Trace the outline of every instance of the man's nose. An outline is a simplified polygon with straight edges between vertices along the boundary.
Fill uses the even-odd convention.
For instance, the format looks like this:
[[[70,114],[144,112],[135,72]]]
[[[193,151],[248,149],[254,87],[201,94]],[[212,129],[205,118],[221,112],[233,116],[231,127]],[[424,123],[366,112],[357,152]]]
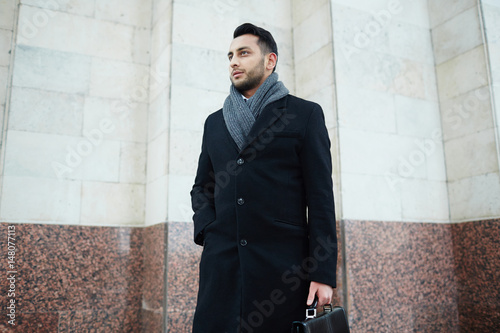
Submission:
[[[233,57],[230,62],[230,67],[234,68],[238,66],[238,62],[236,58],[237,57]]]

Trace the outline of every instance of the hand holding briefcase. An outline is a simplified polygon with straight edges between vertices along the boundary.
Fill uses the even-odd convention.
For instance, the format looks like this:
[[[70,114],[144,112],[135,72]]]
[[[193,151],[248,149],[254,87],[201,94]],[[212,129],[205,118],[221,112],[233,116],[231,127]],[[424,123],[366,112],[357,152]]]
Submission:
[[[345,311],[342,307],[336,306],[334,307],[330,304],[323,306],[323,312],[317,315],[316,308],[318,300],[316,298],[312,305],[306,309],[306,319],[303,321],[295,321],[292,325],[292,333],[349,333],[349,328],[346,316]]]

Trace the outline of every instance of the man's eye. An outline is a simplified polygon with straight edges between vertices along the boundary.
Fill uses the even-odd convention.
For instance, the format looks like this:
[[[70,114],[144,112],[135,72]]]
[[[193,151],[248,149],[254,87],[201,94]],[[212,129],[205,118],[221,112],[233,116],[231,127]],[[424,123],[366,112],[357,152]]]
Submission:
[[[248,51],[243,51],[242,50],[241,55],[245,55],[248,54]]]
[[[230,56],[228,58],[230,62],[232,60],[232,56]]]

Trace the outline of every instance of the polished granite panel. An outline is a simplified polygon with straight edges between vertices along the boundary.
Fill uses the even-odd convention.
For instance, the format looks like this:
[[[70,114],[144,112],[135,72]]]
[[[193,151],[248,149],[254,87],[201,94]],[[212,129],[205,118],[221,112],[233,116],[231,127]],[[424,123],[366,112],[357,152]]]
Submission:
[[[194,311],[185,311],[181,312],[168,312],[168,332],[183,333],[192,333],[192,324],[194,313]]]
[[[51,333],[58,332],[59,314],[55,312],[50,313],[24,313],[16,319],[16,324],[17,325],[13,326],[7,323],[3,316],[0,322],[0,333]]]
[[[143,308],[142,313],[142,333],[160,333],[164,332],[163,329],[163,322],[164,320],[163,311],[155,311],[157,312],[145,310]]]
[[[202,250],[202,247],[195,245],[193,241],[193,227],[191,223],[186,223],[172,222],[168,224],[168,293],[168,326],[169,332],[190,332],[196,303],[196,299],[198,287],[198,265]],[[341,257],[339,253],[337,294],[334,297],[333,305],[343,304],[342,298]],[[340,249],[340,227],[338,223],[339,247]]]
[[[346,243],[346,262],[348,305],[348,313],[352,333],[381,332],[459,332],[456,280],[453,253],[453,243],[450,224],[376,222],[362,221],[345,221]]]
[[[17,253],[15,267],[18,273],[16,284],[16,303],[18,307],[19,331],[28,332],[34,324],[45,324],[49,317],[51,325],[55,313],[59,320],[59,332],[74,331],[73,326],[83,331],[91,331],[95,329],[113,331],[133,331],[141,328],[141,315],[143,278],[142,229],[121,227],[91,227],[64,225],[15,224]],[[0,248],[6,248],[7,223],[1,223]],[[6,290],[7,284],[5,279],[0,279],[0,290]],[[5,276],[7,265],[0,265],[1,275]],[[6,297],[2,292],[1,305],[5,307]],[[25,318],[35,318],[33,321]]]
[[[162,332],[164,319],[164,305],[165,299],[164,294],[165,272],[165,249],[166,251],[165,236],[166,224],[160,224],[144,228],[143,233],[144,276],[142,311],[143,327],[142,332],[147,333],[152,332]]]
[[[452,225],[453,245],[458,294],[458,309],[461,331],[470,333],[499,332],[500,328],[500,219],[470,222]]]
[[[167,302],[168,332],[190,332],[192,322],[192,318],[196,304],[196,300],[198,288],[198,265],[201,254],[202,247],[197,245],[193,242],[193,227],[192,223],[175,222],[169,222],[168,227],[167,286]]]

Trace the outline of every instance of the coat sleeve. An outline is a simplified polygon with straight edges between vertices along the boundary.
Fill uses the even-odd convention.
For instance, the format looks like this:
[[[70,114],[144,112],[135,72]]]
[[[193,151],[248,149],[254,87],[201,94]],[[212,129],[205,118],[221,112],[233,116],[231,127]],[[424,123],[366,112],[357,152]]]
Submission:
[[[194,242],[199,245],[203,245],[203,232],[205,227],[210,223],[215,220],[214,189],[215,184],[211,175],[213,175],[213,167],[207,149],[207,144],[206,140],[208,119],[205,123],[202,144],[201,153],[199,158],[197,172],[194,184],[191,193],[192,208],[194,212],[193,220],[194,222]]]
[[[309,272],[310,280],[336,287],[337,249],[337,244],[335,210],[333,193],[332,170],[330,143],[322,109],[319,105],[315,104],[308,121],[303,146],[300,152],[301,163],[303,172],[308,212],[309,246],[309,256],[316,263]]]

